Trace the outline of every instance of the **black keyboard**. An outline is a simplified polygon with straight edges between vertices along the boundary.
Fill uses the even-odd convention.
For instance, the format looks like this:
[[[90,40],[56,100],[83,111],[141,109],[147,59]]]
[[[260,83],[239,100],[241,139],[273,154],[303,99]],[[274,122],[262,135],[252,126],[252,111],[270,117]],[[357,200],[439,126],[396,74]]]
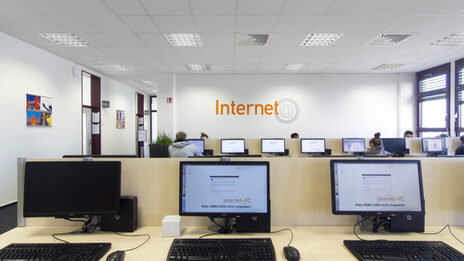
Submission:
[[[275,255],[274,248],[270,238],[248,238],[246,239],[174,239],[170,249],[166,260],[169,261],[185,260],[206,261],[252,261],[256,260],[275,261]]]
[[[464,260],[464,255],[455,249],[443,242],[439,241],[365,241],[345,240],[344,244],[358,260]]]
[[[45,260],[56,261],[54,260],[63,261],[98,261],[111,247],[111,243],[73,243],[65,244],[67,243],[31,244],[33,243],[21,244],[15,243],[7,246],[0,250],[0,260]]]

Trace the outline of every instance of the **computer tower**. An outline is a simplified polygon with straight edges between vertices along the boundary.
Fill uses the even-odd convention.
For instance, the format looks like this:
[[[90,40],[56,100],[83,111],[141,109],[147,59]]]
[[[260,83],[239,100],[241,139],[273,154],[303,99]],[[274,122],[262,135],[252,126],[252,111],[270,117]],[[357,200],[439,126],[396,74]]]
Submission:
[[[270,213],[266,213],[268,214],[246,214],[236,218],[236,231],[239,232],[270,232]]]
[[[133,196],[121,196],[120,203],[119,213],[115,214],[106,214],[101,216],[101,231],[127,232],[134,232],[137,228],[137,197]]]
[[[424,223],[425,215],[423,214],[410,214],[406,213],[406,214],[397,215],[390,218],[390,227],[389,231],[392,232],[424,232]]]

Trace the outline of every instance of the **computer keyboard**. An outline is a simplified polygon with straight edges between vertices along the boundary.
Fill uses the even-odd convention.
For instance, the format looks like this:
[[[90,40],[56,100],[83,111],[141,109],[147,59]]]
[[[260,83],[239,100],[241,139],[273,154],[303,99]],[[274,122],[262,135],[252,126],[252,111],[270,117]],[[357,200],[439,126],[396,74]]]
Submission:
[[[365,241],[345,240],[344,244],[358,260],[464,260],[464,255],[455,249],[443,242],[439,241]]]
[[[23,244],[19,243],[15,243],[7,246],[0,250],[0,260],[26,260],[75,261],[98,261],[111,247],[111,243],[53,243],[43,244],[27,243]]]
[[[254,260],[275,261],[275,256],[274,248],[270,238],[244,238],[242,239],[174,239],[170,249],[166,260],[169,261],[187,260],[204,261],[254,261]]]

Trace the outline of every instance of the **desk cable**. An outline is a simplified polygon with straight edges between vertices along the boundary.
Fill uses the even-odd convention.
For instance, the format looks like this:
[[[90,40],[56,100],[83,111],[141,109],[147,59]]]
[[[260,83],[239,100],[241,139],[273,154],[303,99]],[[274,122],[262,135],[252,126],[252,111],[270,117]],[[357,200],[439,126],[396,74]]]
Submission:
[[[136,237],[145,236],[147,237],[146,240],[137,246],[126,250],[117,250],[119,251],[126,252],[138,249],[139,248],[146,244],[151,238],[152,237],[148,234],[139,234],[133,235],[123,234],[118,232],[114,232],[116,235],[128,237]]]
[[[291,235],[291,238],[288,244],[286,245],[289,246],[290,246],[293,240],[293,231],[291,229],[287,228],[284,228],[282,229],[270,232],[271,233],[276,233],[284,231],[289,231]]]
[[[462,241],[453,233],[449,224],[448,224],[443,227],[443,228],[436,232],[423,232],[422,234],[430,235],[434,235],[439,234],[445,230],[447,227],[449,231],[452,236],[459,242],[464,245],[464,242]]]

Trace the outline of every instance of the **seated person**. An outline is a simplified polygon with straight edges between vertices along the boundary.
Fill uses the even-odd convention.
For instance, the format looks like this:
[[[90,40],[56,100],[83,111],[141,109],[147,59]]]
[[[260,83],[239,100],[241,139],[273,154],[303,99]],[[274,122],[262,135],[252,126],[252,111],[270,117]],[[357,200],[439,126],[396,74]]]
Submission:
[[[407,129],[404,133],[403,137],[406,138],[414,138],[414,133],[412,131],[408,130]]]
[[[379,155],[383,155],[382,150],[382,143],[380,137],[381,134],[378,132],[374,134],[374,138],[370,139],[369,142],[369,149],[368,147],[365,151],[365,155],[368,156]]]
[[[455,151],[455,155],[464,155],[464,135],[463,135],[461,136],[460,137],[461,144]]]
[[[298,139],[299,138],[299,134],[297,133],[292,133],[291,136],[292,139]]]
[[[176,134],[176,139],[169,147],[169,153],[171,157],[182,158],[183,158],[191,156],[203,156],[202,154],[196,146],[191,143],[187,141],[187,135],[185,132],[181,131]]]
[[[208,139],[209,138],[207,134],[205,132],[201,132],[200,139]]]

